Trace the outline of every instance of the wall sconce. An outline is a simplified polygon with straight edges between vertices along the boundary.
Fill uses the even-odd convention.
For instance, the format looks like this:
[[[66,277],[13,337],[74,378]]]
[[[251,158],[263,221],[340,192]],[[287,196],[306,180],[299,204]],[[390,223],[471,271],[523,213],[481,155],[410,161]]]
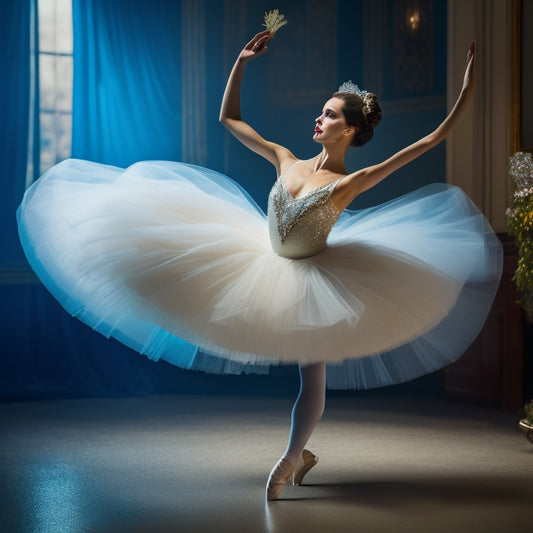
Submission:
[[[413,34],[417,33],[420,23],[420,13],[418,8],[413,9],[407,9],[407,24],[409,32]]]

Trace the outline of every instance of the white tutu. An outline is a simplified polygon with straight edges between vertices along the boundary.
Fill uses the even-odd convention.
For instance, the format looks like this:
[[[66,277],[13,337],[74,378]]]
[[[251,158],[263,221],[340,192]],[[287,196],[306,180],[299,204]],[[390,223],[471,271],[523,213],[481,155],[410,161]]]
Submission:
[[[501,276],[502,248],[486,220],[460,189],[442,184],[431,185],[380,206],[355,212],[345,211],[329,235],[327,250],[306,259],[290,259],[276,255],[271,248],[266,217],[244,190],[226,176],[202,167],[172,162],[140,162],[125,170],[80,160],[67,160],[48,171],[28,190],[18,213],[20,236],[27,258],[42,281],[67,311],[106,336],[111,336],[153,359],[162,358],[180,367],[220,373],[265,372],[271,364],[328,361],[328,386],[335,388],[367,388],[405,381],[440,368],[458,358],[479,333],[490,307]]]

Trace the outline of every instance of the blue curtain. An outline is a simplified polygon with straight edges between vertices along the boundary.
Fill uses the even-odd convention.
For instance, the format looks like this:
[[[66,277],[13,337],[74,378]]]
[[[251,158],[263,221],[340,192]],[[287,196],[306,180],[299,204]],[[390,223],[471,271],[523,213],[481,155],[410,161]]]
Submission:
[[[30,66],[35,54],[31,50],[31,37],[38,32],[36,14],[37,0],[3,0],[0,22],[0,65],[6,82],[0,85],[0,165],[2,180],[0,207],[1,260],[0,265],[0,317],[4,341],[0,363],[0,399],[8,399],[151,393],[195,390],[203,377],[190,375],[166,364],[156,364],[113,341],[109,341],[68,315],[40,283],[30,281],[25,272],[27,268],[18,239],[15,214],[25,189],[30,112],[30,96]],[[140,158],[177,158],[179,154],[179,58],[179,2],[129,2],[105,0],[73,2],[76,42],[75,56],[76,65],[74,123],[74,155],[116,164],[126,164]],[[40,144],[37,140],[34,145],[38,159]],[[161,4],[156,12],[152,11],[154,4]]]
[[[86,0],[73,3],[74,59],[73,139],[72,156],[124,167],[138,160],[149,159],[179,160],[181,154],[180,15],[180,2],[164,0],[139,1],[135,0]]]
[[[22,254],[18,241],[15,219],[15,212],[24,192],[28,142],[29,98],[30,80],[30,0],[3,0],[2,5],[2,17],[0,17],[0,69],[2,73],[2,83],[0,83],[0,169],[1,184],[0,205],[0,264],[4,269],[11,268],[22,261]]]

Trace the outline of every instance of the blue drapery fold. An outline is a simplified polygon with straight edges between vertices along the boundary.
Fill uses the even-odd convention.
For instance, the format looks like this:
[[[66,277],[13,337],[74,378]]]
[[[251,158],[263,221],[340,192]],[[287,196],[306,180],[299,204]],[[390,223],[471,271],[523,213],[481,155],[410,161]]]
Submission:
[[[149,159],[179,160],[181,155],[180,50],[180,2],[164,0],[139,1],[105,0],[87,0],[73,3],[74,61],[73,133],[72,156],[124,167],[138,160]]]
[[[180,157],[180,68],[179,27],[180,3],[167,1],[137,2],[87,0],[73,3],[75,40],[74,128],[73,135],[75,156],[122,165],[141,159],[159,158],[176,159]],[[0,284],[0,313],[5,339],[0,365],[0,399],[11,399],[58,396],[81,396],[186,391],[197,387],[194,377],[187,375],[186,383],[181,370],[162,364],[156,364],[115,342],[109,341],[65,313],[41,284],[2,280]],[[26,268],[18,237],[15,213],[25,191],[30,129],[30,106],[39,104],[30,102],[32,48],[31,43],[32,31],[37,32],[37,26],[31,24],[32,8],[37,9],[37,0],[4,0],[0,23],[0,65],[4,73],[8,73],[8,83],[0,83],[0,159],[2,182],[0,202],[1,269]],[[40,143],[34,142],[37,158]]]
[[[18,242],[15,219],[15,212],[24,192],[28,144],[29,98],[30,80],[30,0],[4,0],[2,4],[2,17],[0,17],[0,68],[3,74],[0,86],[0,165],[2,193],[0,195],[0,261],[3,267],[10,267],[22,261],[22,252]]]

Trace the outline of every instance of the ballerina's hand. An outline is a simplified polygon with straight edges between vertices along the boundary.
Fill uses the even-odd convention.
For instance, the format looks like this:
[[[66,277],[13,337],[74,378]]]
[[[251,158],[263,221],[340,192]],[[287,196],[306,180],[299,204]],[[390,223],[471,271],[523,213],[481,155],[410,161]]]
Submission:
[[[467,64],[464,77],[462,92],[469,94],[473,91],[474,77],[475,51],[476,53],[476,42],[477,41],[473,40],[470,46],[467,57]]]
[[[262,55],[267,52],[267,43],[271,40],[273,36],[270,31],[266,30],[255,35],[247,44],[241,52],[239,56],[239,60],[246,62]]]

